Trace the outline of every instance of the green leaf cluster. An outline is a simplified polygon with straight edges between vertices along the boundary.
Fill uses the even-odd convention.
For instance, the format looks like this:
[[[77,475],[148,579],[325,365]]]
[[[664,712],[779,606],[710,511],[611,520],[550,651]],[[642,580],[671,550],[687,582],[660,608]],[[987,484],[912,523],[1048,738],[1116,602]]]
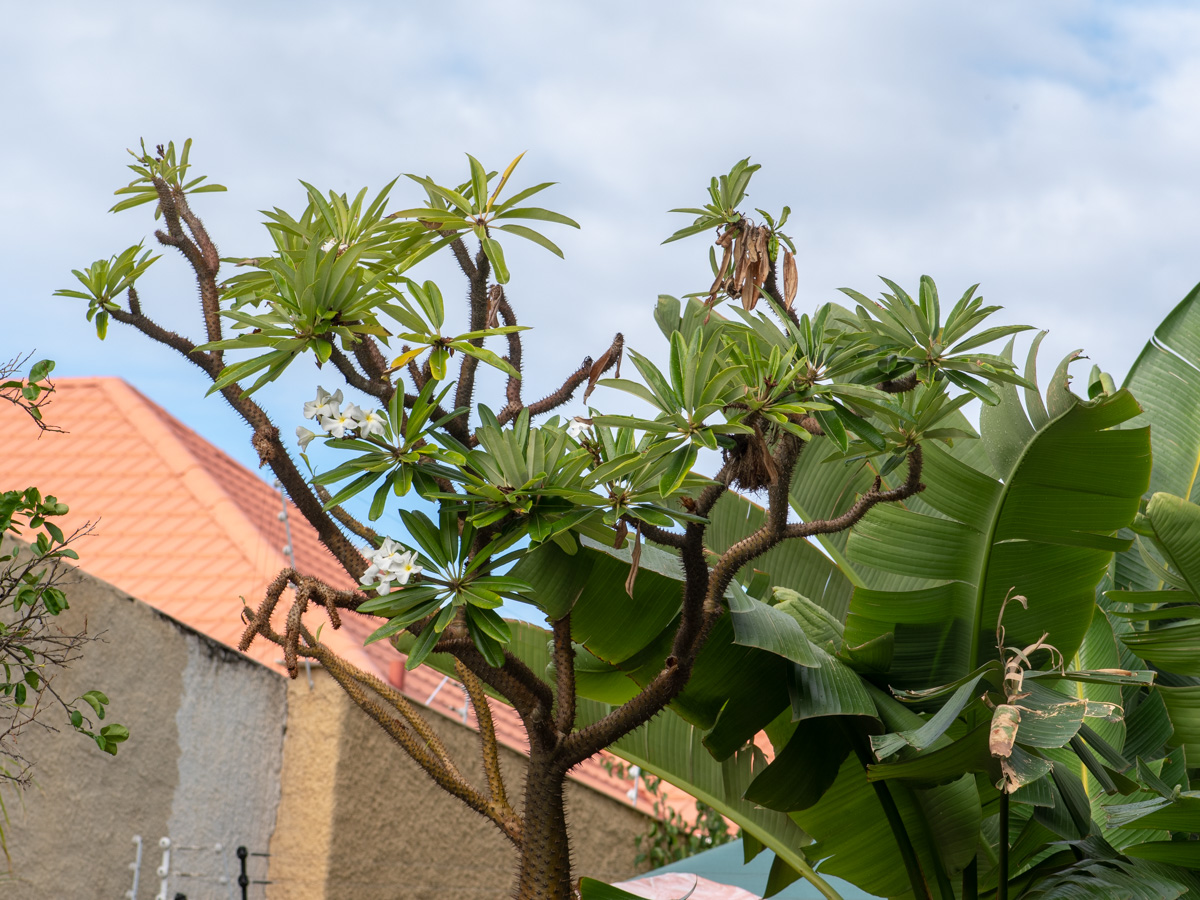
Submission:
[[[410,650],[406,666],[413,669],[425,660],[446,628],[460,613],[471,639],[489,664],[498,668],[504,665],[503,647],[513,638],[509,625],[495,611],[506,599],[525,600],[534,588],[519,579],[498,574],[496,570],[515,560],[521,553],[503,553],[513,542],[510,536],[487,539],[469,521],[460,528],[455,508],[444,506],[437,524],[422,512],[400,511],[404,524],[419,549],[419,559],[423,568],[420,580],[366,602],[357,609],[389,620],[368,638],[367,643],[397,635],[415,623],[428,619]]]
[[[102,340],[106,337],[110,312],[121,307],[115,299],[133,288],[137,280],[159,258],[138,244],[106,260],[97,260],[82,271],[72,269],[72,273],[85,290],[63,289],[55,291],[53,295],[82,299],[88,301],[87,320],[94,321],[98,337]]]
[[[579,228],[578,223],[566,216],[540,207],[518,206],[525,201],[555,183],[551,182],[538,184],[520,191],[501,201],[500,196],[524,154],[522,153],[509,164],[489,195],[489,186],[498,173],[489,171],[469,153],[470,179],[454,188],[440,185],[428,177],[407,176],[425,188],[428,200],[426,207],[405,209],[392,214],[398,218],[414,220],[426,228],[441,233],[459,234],[469,232],[477,239],[500,284],[506,284],[510,278],[502,247],[493,232],[500,231],[514,235],[538,244],[561,258],[563,254],[559,247],[538,231],[516,222],[523,221],[543,221]]]
[[[60,560],[78,560],[78,553],[67,545],[71,539],[54,520],[70,512],[67,506],[52,495],[43,495],[36,487],[0,492],[0,533],[22,538],[27,544],[25,548],[9,543],[0,557],[0,645],[4,656],[0,661],[0,707],[13,706],[7,717],[14,720],[18,709],[31,719],[36,713],[39,699],[47,684],[46,671],[57,661],[47,655],[42,620],[58,616],[71,607],[60,585],[56,567]],[[98,719],[103,720],[108,699],[101,691],[89,690],[73,703],[63,701],[71,727],[95,740],[100,749],[113,755],[130,734],[124,726],[113,723],[93,733],[84,714],[75,707],[80,701],[91,707]],[[43,379],[54,366],[51,361],[40,361],[30,371],[30,381]]]
[[[187,181],[191,138],[185,140],[177,157],[174,142],[169,142],[165,149],[160,144],[153,155],[147,150],[143,139],[139,153],[128,151],[136,161],[128,167],[138,176],[126,186],[115,191],[116,196],[129,195],[111,208],[109,212],[118,212],[153,201],[157,203],[160,199],[155,182],[160,182],[181,195],[227,191],[224,186],[217,184],[203,184],[208,176],[197,176]],[[161,210],[156,204],[155,219],[161,217]]]

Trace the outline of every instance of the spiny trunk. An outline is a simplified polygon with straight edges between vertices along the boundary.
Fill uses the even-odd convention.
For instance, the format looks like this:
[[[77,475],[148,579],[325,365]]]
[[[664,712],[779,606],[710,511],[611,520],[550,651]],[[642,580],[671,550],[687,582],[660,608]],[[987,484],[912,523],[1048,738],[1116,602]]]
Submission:
[[[527,772],[524,805],[524,823],[518,882],[513,895],[516,900],[572,900],[570,849],[566,823],[564,800],[565,774],[558,772],[535,754],[530,760]]]

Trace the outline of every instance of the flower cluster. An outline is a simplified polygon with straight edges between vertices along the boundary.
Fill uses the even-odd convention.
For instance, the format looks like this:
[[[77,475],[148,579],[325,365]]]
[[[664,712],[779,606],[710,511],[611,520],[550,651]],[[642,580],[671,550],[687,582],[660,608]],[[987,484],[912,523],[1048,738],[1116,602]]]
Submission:
[[[403,547],[387,537],[378,549],[369,554],[370,564],[360,580],[365,585],[378,582],[377,593],[382,596],[391,590],[392,582],[397,582],[400,586],[407,584],[411,577],[422,572],[422,567],[416,564],[416,551],[403,551]]]
[[[381,436],[385,433],[386,421],[381,411],[365,411],[351,403],[342,408],[343,396],[341,389],[332,394],[318,386],[316,400],[305,402],[303,414],[306,419],[315,419],[325,433],[337,438],[343,438],[350,432],[355,432],[360,437]],[[318,434],[300,425],[296,432],[302,452]]]

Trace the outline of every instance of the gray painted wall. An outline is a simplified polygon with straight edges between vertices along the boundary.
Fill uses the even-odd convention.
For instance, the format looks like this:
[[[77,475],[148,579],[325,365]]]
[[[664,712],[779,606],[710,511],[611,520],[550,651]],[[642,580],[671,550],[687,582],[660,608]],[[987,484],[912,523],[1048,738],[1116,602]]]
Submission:
[[[21,740],[27,756],[35,761],[35,785],[18,798],[9,790],[3,796],[10,816],[7,832],[11,863],[7,876],[0,869],[0,894],[8,900],[47,900],[51,898],[122,898],[132,885],[133,836],[140,833],[145,843],[138,900],[151,900],[159,894],[160,837],[169,836],[173,842],[167,898],[181,892],[193,900],[234,898],[233,886],[215,880],[225,874],[237,877],[236,845],[265,851],[275,824],[287,707],[284,678],[82,571],[66,590],[72,609],[62,617],[63,627],[104,631],[103,639],[88,646],[83,659],[59,675],[53,686],[66,698],[95,687],[110,697],[108,720],[126,724],[132,735],[113,758],[68,728],[55,733],[32,729]],[[224,854],[213,852],[215,843],[223,844]]]

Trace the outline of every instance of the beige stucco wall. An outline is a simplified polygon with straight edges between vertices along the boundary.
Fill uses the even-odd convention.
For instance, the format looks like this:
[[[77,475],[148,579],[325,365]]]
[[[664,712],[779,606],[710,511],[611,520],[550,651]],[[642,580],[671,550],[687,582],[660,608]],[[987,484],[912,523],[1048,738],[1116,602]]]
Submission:
[[[282,789],[277,826],[271,840],[267,872],[272,884],[267,887],[265,896],[271,900],[324,900],[334,823],[334,801],[340,752],[340,735],[347,715],[356,713],[340,688],[318,665],[311,670],[312,688],[303,666],[298,679],[288,682],[289,721],[283,756]],[[261,861],[257,866],[252,860],[249,869],[252,876],[264,871]]]
[[[51,898],[122,898],[132,885],[133,835],[142,835],[145,845],[138,898],[148,900],[159,892],[160,838],[168,835],[173,842],[168,898],[180,891],[193,898],[230,896],[216,879],[237,872],[233,849],[239,844],[266,850],[278,803],[286,702],[285,679],[106,584],[79,572],[65,589],[72,608],[58,619],[64,628],[103,633],[102,639],[87,645],[83,658],[55,679],[54,688],[68,700],[93,687],[110,697],[108,720],[126,724],[132,735],[114,758],[102,752],[88,739],[66,728],[52,734],[33,727],[22,738],[23,751],[35,762],[35,784],[18,799],[6,791],[11,872],[0,876],[0,895],[9,900],[47,900]],[[62,726],[66,715],[50,710],[45,721]],[[226,848],[222,855],[211,849],[218,841]]]
[[[310,690],[303,673],[290,685],[289,706],[291,713],[284,763],[284,785],[278,827],[271,847],[269,900],[447,900],[502,900],[509,897],[517,863],[513,849],[494,827],[442,791],[368,717],[355,708],[326,673],[313,668],[314,689]],[[618,881],[635,874],[634,836],[647,830],[647,816],[573,781],[568,786],[568,817],[573,836],[576,874]],[[429,718],[467,778],[483,785],[477,733],[434,712]],[[515,805],[519,802],[525,759],[514,751],[502,747],[502,769]],[[327,745],[336,721],[341,729],[335,758]],[[321,722],[305,723],[305,711]],[[331,798],[321,788],[333,785]]]

